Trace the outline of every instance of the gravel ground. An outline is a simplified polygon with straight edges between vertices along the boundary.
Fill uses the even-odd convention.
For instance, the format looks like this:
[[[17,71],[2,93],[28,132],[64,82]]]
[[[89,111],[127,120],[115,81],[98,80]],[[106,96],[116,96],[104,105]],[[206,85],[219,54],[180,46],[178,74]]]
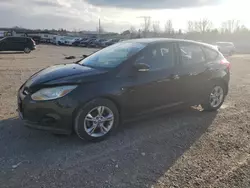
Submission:
[[[119,130],[117,134],[100,143],[88,143],[79,139],[75,135],[55,137],[50,133],[27,129],[16,116],[16,92],[20,85],[31,75],[36,71],[49,65],[69,62],[73,60],[64,60],[64,56],[71,55],[79,56],[91,53],[92,49],[49,46],[41,45],[38,49],[30,54],[0,54],[0,181],[0,187],[35,188],[85,188],[92,187],[96,188],[121,187],[151,187],[158,188],[167,187],[184,188],[188,187],[249,188],[250,184],[250,88],[250,55],[236,55],[229,59],[232,64],[232,70],[229,95],[221,109],[217,112],[207,113],[190,108],[179,112],[149,118],[139,121],[126,124]]]

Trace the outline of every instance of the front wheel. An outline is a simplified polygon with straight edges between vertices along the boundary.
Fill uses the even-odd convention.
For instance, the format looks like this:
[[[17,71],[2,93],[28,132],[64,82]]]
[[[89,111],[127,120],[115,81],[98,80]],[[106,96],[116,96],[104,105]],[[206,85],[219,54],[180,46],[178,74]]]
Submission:
[[[114,131],[117,126],[118,126],[119,122],[119,113],[115,104],[111,101],[107,99],[95,99],[87,104],[77,112],[74,123],[74,129],[79,138],[88,140],[89,141],[100,141],[104,139],[110,135],[112,131]]]
[[[215,111],[219,109],[223,103],[226,95],[226,89],[224,85],[222,84],[218,84],[214,85],[205,102],[201,105],[205,111]]]

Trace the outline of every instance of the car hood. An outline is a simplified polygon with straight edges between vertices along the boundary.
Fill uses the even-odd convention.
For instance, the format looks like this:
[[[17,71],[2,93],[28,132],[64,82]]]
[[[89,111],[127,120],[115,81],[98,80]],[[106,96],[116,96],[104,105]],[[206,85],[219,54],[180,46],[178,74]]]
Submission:
[[[52,84],[62,84],[64,80],[66,83],[68,79],[69,80],[73,83],[75,78],[76,80],[74,81],[81,81],[86,77],[102,74],[107,72],[107,71],[95,69],[77,64],[63,64],[61,65],[57,65],[46,68],[36,73],[28,79],[26,83],[25,82],[25,87],[31,88],[33,87],[37,87],[38,85],[51,83]]]

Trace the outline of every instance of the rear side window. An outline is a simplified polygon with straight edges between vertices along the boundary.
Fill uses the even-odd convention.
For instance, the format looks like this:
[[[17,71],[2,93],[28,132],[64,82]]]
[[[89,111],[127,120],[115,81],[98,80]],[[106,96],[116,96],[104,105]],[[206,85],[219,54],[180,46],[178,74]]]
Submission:
[[[18,37],[14,38],[11,38],[11,41],[14,42],[20,43],[21,42],[26,42],[27,41],[26,38]]]
[[[210,61],[216,60],[217,56],[218,58],[218,53],[215,51],[211,49],[204,47],[203,49],[205,53],[206,57],[207,60]]]
[[[187,65],[198,64],[204,62],[205,62],[205,56],[203,51],[201,47],[201,46],[195,44],[189,43],[180,43],[179,45],[181,57],[181,62],[182,60],[183,65]]]

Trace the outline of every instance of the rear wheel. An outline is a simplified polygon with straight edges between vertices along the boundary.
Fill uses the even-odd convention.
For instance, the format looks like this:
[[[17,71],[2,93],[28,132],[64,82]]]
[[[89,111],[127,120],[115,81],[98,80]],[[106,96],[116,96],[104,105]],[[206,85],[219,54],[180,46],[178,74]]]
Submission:
[[[25,54],[26,53],[30,53],[31,51],[31,49],[27,47],[24,49]]]
[[[202,105],[203,109],[206,111],[214,111],[220,108],[224,101],[226,94],[226,88],[223,84],[219,83],[213,86],[211,91],[208,95],[207,99],[206,100]]]
[[[74,125],[74,127],[75,131],[79,138],[88,140],[89,141],[100,141],[104,139],[110,135],[115,129],[118,126],[119,122],[119,113],[116,106],[115,105],[112,101],[105,99],[95,99],[87,104],[82,108],[79,110],[75,118]]]

